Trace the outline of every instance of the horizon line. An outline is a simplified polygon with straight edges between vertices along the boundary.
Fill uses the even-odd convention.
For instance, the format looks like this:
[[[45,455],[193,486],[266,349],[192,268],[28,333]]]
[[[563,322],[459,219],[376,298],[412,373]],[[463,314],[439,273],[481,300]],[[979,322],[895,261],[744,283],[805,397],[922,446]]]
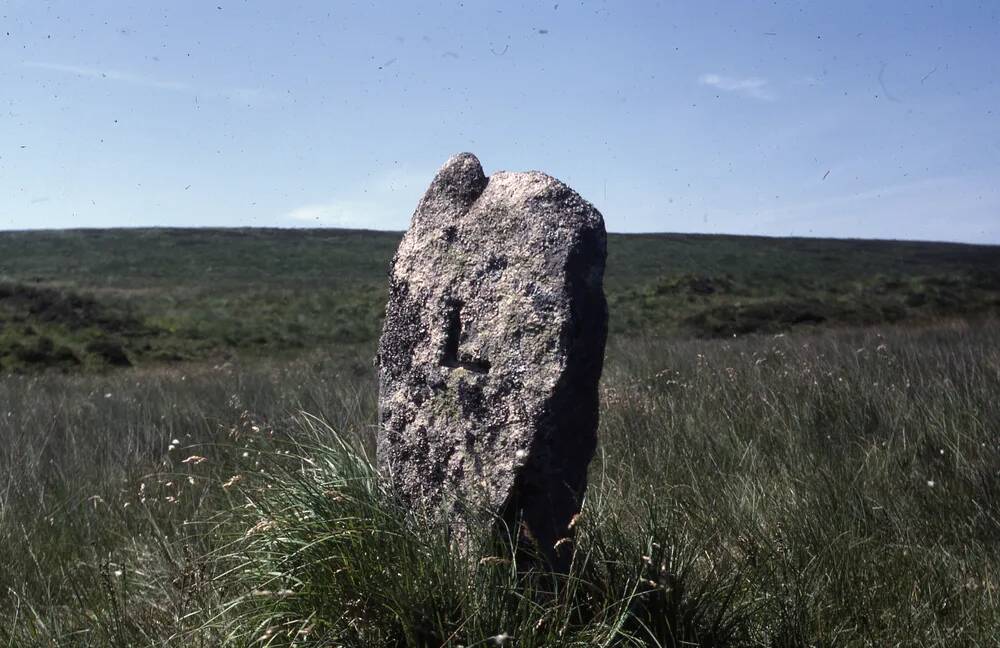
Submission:
[[[295,226],[240,226],[194,225],[184,226],[138,225],[128,226],[93,227],[88,226],[67,228],[47,227],[12,229],[0,228],[0,235],[24,233],[29,234],[66,232],[95,232],[152,230],[161,231],[245,231],[249,230],[294,232],[335,231],[356,233],[393,234],[404,235],[407,230],[395,230],[330,226],[309,227]],[[850,237],[794,235],[748,234],[711,232],[656,231],[618,232],[609,230],[606,234],[618,236],[680,236],[793,240],[856,241],[874,242],[939,244],[990,247],[1000,247],[1000,243],[982,242],[972,242],[960,240]]]

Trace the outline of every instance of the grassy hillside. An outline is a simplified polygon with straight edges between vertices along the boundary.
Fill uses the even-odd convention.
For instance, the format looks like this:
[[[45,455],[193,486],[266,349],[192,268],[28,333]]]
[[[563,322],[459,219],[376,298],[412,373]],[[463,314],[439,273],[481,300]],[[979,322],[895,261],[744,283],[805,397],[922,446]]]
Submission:
[[[343,230],[185,230],[157,229],[0,233],[0,371],[54,367],[69,370],[196,360],[218,362],[239,357],[293,357],[317,348],[374,344],[386,295],[385,277],[399,234]],[[928,243],[678,235],[610,235],[607,277],[612,333],[621,336],[723,337],[820,325],[873,324],[1000,312],[1000,247]]]

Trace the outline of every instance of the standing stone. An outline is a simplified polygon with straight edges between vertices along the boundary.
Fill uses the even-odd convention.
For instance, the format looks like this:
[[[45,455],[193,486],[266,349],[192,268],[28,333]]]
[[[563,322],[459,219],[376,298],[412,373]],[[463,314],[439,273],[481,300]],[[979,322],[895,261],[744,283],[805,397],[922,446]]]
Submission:
[[[598,420],[598,388],[607,333],[607,308],[603,288],[607,236],[601,214],[565,184],[541,172],[498,172],[487,179],[476,156],[465,152],[450,158],[437,174],[419,204],[391,265],[389,302],[378,352],[380,426],[377,461],[406,505],[446,516],[458,534],[494,514],[520,529],[522,539],[533,540],[556,569],[565,569],[571,543],[558,541],[570,535],[571,519],[580,509],[589,463],[595,451]]]

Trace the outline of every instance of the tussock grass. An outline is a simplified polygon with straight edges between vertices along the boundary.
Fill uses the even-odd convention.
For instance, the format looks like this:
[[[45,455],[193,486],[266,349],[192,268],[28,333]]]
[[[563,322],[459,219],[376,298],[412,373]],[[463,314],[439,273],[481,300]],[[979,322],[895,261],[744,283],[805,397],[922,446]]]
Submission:
[[[453,550],[445,530],[399,508],[370,463],[375,389],[364,357],[162,374],[126,372],[104,376],[5,377],[0,382],[0,527],[0,645],[467,646],[716,646],[996,646],[1000,629],[1000,323],[989,321],[918,328],[885,328],[709,341],[613,340],[602,387],[601,445],[575,539],[576,557],[569,575],[520,569],[502,534],[475,533],[464,551]]]
[[[592,506],[587,511],[602,522],[581,522],[577,540],[583,546],[568,574],[555,574],[521,564],[508,533],[493,534],[482,528],[457,547],[442,525],[400,508],[367,457],[327,427],[307,418],[300,429],[310,444],[278,451],[267,472],[254,482],[243,482],[248,502],[242,527],[248,530],[217,559],[234,565],[222,579],[245,593],[229,605],[228,637],[238,643],[377,646],[502,645],[541,646],[564,645],[654,645],[686,638],[724,644],[737,633],[729,603],[739,580],[731,572],[723,579],[715,568],[703,574],[696,568],[697,557],[676,542],[650,509],[642,527],[624,535],[615,512]]]

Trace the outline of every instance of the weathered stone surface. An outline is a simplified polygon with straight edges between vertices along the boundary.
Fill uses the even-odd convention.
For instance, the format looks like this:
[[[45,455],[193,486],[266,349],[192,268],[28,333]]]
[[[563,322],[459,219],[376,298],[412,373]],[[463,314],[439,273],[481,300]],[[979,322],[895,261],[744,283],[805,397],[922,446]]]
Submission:
[[[437,174],[417,208],[392,264],[389,301],[378,353],[380,396],[378,462],[406,504],[445,514],[460,532],[485,512],[496,512],[534,538],[557,567],[569,552],[553,550],[554,543],[569,534],[570,519],[579,509],[589,463],[595,450],[598,415],[598,389],[607,331],[607,308],[602,286],[607,238],[601,214],[566,185],[541,172],[499,172],[487,178],[475,156],[465,153],[452,157]]]

